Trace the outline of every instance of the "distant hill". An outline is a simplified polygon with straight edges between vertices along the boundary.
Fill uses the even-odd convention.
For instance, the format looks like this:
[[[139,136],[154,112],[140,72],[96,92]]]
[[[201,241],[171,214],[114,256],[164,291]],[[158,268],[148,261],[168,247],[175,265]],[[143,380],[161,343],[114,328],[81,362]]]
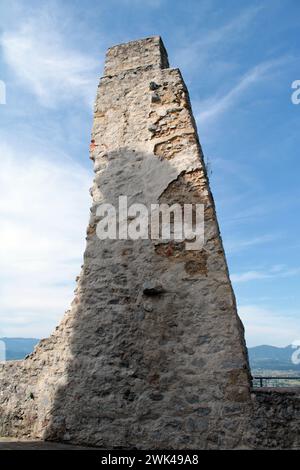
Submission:
[[[32,352],[35,346],[39,341],[39,339],[33,338],[0,338],[5,344],[6,354],[6,360],[16,360],[23,359],[24,357]]]
[[[258,369],[277,371],[298,371],[300,375],[300,364],[296,365],[292,362],[291,357],[295,350],[291,345],[283,348],[266,345],[248,348],[250,365],[252,370],[260,370]],[[35,346],[39,341],[39,339],[33,338],[0,338],[0,340],[5,341],[6,351],[6,360],[12,360],[23,359],[24,357],[32,352]]]
[[[292,354],[296,351],[291,345],[282,348],[266,345],[256,347],[248,348],[249,358],[251,369],[260,369],[269,370],[288,371],[286,370],[295,371],[300,371],[300,364],[297,365],[292,363]]]

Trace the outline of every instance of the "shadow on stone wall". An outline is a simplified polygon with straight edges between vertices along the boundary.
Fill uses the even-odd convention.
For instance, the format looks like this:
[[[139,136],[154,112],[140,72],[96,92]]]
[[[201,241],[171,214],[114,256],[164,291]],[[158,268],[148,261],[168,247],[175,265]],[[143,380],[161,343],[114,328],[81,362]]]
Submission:
[[[182,202],[206,203],[206,227],[211,235],[203,250],[186,255],[173,244],[161,246],[150,240],[99,240],[96,234],[96,204],[92,206],[83,266],[71,310],[56,332],[57,342],[62,350],[61,360],[68,358],[60,385],[56,390],[44,438],[106,447],[183,448],[239,446],[242,431],[246,426],[250,397],[250,386],[248,365],[242,325],[236,314],[236,308],[214,211],[213,201],[210,192],[204,193],[203,188],[208,189],[205,171],[201,165],[192,172],[179,174],[170,162],[146,153],[126,148],[105,155],[107,168],[101,173],[96,173],[93,191],[94,200],[100,199],[99,187],[104,201],[116,205],[120,195],[128,195],[128,203],[139,202],[147,205],[159,202],[162,194],[163,202],[176,203],[179,196]],[[164,291],[151,296],[143,292],[144,281],[159,282]],[[222,284],[209,273],[211,266],[222,275]]]

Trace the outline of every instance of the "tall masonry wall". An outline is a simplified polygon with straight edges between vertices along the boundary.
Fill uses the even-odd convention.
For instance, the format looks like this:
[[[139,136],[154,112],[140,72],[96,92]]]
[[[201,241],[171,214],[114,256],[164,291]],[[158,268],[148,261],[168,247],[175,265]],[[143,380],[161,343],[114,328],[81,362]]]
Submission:
[[[268,446],[267,431],[258,420],[264,401],[251,394],[250,379],[243,327],[237,314],[235,299],[230,280],[214,207],[187,90],[179,70],[170,68],[166,51],[159,36],[111,47],[107,52],[104,76],[100,81],[96,100],[90,156],[94,163],[95,176],[92,191],[92,203],[84,261],[72,304],[60,324],[49,338],[41,341],[33,353],[23,360],[0,365],[0,435],[36,437],[105,447],[170,448],[244,448]],[[97,208],[104,202],[118,207],[120,196],[128,196],[128,205],[135,203],[147,205],[162,203],[202,203],[205,208],[205,244],[200,250],[186,250],[186,242],[144,239],[100,240],[97,235]],[[256,428],[260,428],[260,437],[256,437]]]

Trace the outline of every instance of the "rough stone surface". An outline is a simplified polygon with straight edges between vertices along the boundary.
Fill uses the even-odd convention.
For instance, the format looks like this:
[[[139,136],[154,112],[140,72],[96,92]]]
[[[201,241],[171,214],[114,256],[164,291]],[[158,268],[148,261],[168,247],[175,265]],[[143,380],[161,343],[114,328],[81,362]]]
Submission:
[[[104,76],[100,81],[96,101],[90,158],[94,161],[95,178],[91,193],[93,198],[83,265],[72,305],[60,324],[49,338],[40,342],[33,354],[24,360],[0,365],[0,435],[49,439],[104,447],[171,448],[242,448],[256,446],[252,423],[259,418],[259,408],[267,414],[265,400],[251,400],[250,378],[242,324],[237,315],[235,299],[231,285],[211,194],[187,90],[179,70],[169,68],[166,53],[160,38],[155,37],[114,47],[108,50]],[[203,203],[205,207],[205,245],[200,251],[185,251],[185,242],[176,243],[147,240],[99,240],[96,233],[98,205],[106,201],[117,206],[120,195],[127,195],[129,204],[182,203]],[[267,430],[260,426],[260,439],[268,448]],[[149,282],[164,289],[147,296]],[[278,414],[285,401],[275,398]]]
[[[109,76],[118,74],[121,72],[133,69],[138,69],[149,66],[152,68],[156,67],[159,68],[168,68],[169,66],[167,53],[160,37],[156,36],[143,39],[115,46],[108,49],[106,56],[104,75]],[[149,85],[150,90],[155,90],[158,88],[153,80]]]
[[[260,389],[255,391],[252,396],[254,405],[251,426],[254,431],[252,441],[250,444],[252,448],[269,449],[291,449],[300,450],[300,392],[299,388],[293,389],[279,389]]]

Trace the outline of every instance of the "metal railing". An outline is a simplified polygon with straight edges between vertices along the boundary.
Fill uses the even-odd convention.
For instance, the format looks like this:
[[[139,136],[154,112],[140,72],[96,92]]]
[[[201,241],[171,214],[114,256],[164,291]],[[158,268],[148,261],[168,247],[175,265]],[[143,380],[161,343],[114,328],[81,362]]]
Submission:
[[[254,388],[271,387],[300,387],[300,376],[253,376],[252,379],[252,384]]]

